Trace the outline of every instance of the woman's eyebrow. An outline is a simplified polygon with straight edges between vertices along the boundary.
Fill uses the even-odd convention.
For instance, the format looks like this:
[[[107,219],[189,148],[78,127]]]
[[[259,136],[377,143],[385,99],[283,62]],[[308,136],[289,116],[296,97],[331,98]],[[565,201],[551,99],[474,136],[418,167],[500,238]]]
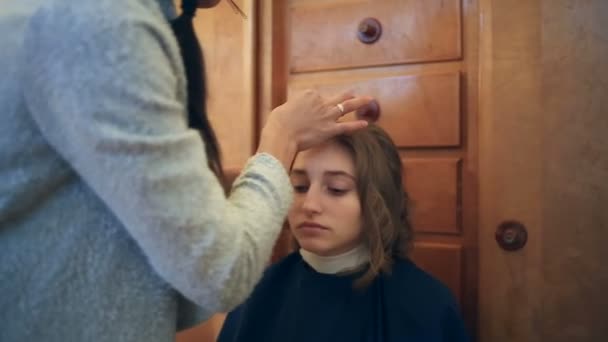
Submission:
[[[345,176],[352,179],[353,181],[357,181],[356,180],[355,176],[354,176],[349,173],[345,171],[337,170],[330,170],[324,172],[325,175],[334,176]]]
[[[344,176],[350,178],[354,181],[356,181],[356,180],[355,176],[354,176],[349,173],[345,171],[339,170],[328,170],[324,172],[325,177],[326,176]],[[290,175],[299,176],[306,176],[307,174],[306,170],[300,169],[292,169],[290,173]]]

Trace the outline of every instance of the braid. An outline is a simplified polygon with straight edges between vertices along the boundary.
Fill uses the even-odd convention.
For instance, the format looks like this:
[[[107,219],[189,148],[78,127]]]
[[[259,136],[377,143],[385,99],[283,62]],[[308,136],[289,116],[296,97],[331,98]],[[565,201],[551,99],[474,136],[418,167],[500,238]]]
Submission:
[[[196,129],[201,133],[204,143],[208,161],[208,166],[216,175],[220,181],[224,181],[224,175],[221,162],[221,154],[218,141],[214,131],[209,122],[206,109],[206,85],[203,54],[194,30],[193,22],[192,21],[197,8],[197,0],[182,0],[182,14],[170,23],[180,48],[186,75],[187,83],[188,113],[188,123],[189,127]]]

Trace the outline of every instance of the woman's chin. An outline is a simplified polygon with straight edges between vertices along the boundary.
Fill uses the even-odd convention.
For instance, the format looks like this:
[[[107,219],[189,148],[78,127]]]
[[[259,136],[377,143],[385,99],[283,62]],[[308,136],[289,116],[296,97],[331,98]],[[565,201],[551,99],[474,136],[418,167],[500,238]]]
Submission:
[[[315,254],[323,256],[328,254],[331,249],[331,247],[321,241],[318,241],[318,239],[302,238],[303,239],[298,239],[298,243],[302,249]]]

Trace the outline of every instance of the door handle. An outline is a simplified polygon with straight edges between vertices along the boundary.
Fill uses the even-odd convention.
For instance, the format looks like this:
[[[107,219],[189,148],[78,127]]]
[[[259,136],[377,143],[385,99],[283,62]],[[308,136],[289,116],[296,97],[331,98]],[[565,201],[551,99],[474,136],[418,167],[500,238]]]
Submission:
[[[527,236],[528,236],[526,227],[521,223],[517,221],[513,220],[509,220],[501,223],[497,228],[495,234],[495,238],[498,244],[503,250],[510,251],[514,251],[522,249],[525,245],[527,241]]]

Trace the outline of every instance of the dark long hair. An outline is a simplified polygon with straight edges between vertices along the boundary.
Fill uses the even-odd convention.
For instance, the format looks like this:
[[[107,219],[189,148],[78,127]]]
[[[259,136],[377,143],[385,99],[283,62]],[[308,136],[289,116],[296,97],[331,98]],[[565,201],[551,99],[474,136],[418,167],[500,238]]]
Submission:
[[[171,22],[171,26],[180,48],[186,75],[187,83],[188,113],[188,121],[189,127],[196,129],[200,132],[204,143],[208,161],[208,165],[222,183],[225,179],[221,161],[221,154],[218,141],[215,133],[207,117],[206,102],[206,80],[203,54],[194,30],[193,20],[197,7],[197,0],[182,0],[182,14]]]

